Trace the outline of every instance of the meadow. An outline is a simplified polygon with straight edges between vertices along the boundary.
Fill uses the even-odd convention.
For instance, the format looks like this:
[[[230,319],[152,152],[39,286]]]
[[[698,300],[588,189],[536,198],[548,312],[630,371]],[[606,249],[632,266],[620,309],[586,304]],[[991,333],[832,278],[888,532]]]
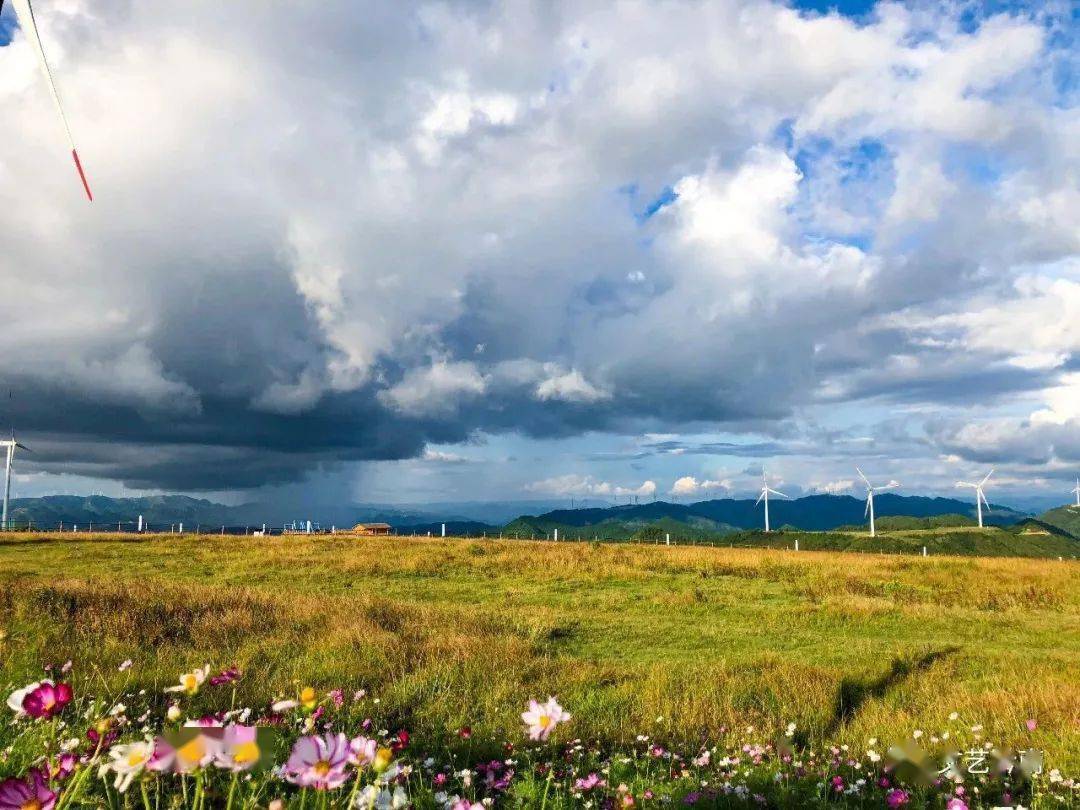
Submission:
[[[520,738],[524,703],[553,695],[572,714],[564,738],[583,740],[594,754],[651,745],[695,751],[715,742],[738,747],[748,734],[779,751],[785,738],[800,751],[860,751],[917,741],[1044,751],[1046,769],[1076,776],[1080,766],[1080,564],[1066,560],[855,554],[759,549],[423,538],[95,536],[11,536],[0,539],[0,684],[10,691],[67,662],[104,693],[139,695],[150,711],[163,713],[177,675],[207,662],[215,672],[234,666],[245,675],[229,684],[229,706],[265,706],[312,688],[316,694],[364,695],[366,715],[387,733],[407,728],[413,744],[458,757],[496,756],[505,740]],[[0,745],[8,746],[0,775],[17,774],[34,763],[29,734],[0,730]]]

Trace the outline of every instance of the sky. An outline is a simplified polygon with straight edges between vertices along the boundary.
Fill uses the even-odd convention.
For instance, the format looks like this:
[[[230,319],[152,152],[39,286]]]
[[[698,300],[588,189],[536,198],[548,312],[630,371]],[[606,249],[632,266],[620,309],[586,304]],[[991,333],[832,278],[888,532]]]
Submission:
[[[955,482],[996,470],[990,498],[1067,498],[1080,468],[1080,127],[1076,9],[1068,2],[921,3],[616,0],[262,3],[37,0],[36,16],[96,200],[85,201],[35,58],[8,7],[0,18],[0,320],[0,422],[35,451],[17,458],[14,494],[187,492],[230,502],[264,499],[381,502],[565,498],[694,500],[753,492],[763,473],[788,494],[858,492],[856,464],[878,483],[898,479],[906,493],[956,494]]]

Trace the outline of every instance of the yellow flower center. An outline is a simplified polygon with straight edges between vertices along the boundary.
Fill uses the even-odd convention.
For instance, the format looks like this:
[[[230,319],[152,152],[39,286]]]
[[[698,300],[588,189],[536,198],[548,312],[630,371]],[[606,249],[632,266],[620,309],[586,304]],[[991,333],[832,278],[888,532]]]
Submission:
[[[185,689],[190,692],[194,692],[198,686],[198,682],[196,676],[193,674],[189,673],[182,676],[181,682]]]
[[[546,715],[540,715],[538,719],[538,725],[543,728],[545,728],[549,726],[551,722],[550,716]]]
[[[236,745],[233,750],[233,759],[237,764],[244,765],[256,761],[259,757],[259,749],[257,743],[253,741],[248,741]]]
[[[313,769],[316,774],[321,777],[325,777],[329,772],[331,768],[331,763],[326,760],[320,760],[313,765]]]
[[[205,756],[206,752],[205,743],[201,735],[197,735],[191,740],[178,748],[176,751],[177,758],[185,765],[194,765],[200,763]]]
[[[145,760],[143,753],[138,751],[132,751],[127,758],[127,763],[129,767],[135,767],[143,763]]]
[[[388,748],[381,748],[376,751],[375,757],[372,762],[373,769],[378,773],[380,773],[387,768],[392,760],[393,752]]]
[[[42,803],[36,798],[29,799],[20,806],[19,810],[42,810]]]

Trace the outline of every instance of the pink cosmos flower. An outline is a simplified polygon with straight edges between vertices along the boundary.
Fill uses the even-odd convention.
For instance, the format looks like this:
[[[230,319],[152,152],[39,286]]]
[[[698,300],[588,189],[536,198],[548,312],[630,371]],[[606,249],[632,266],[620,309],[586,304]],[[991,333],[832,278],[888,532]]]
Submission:
[[[74,753],[70,752],[63,752],[47,764],[48,773],[47,776],[50,781],[61,781],[65,779],[73,772],[78,759]]]
[[[1037,721],[1034,719],[1028,719],[1026,722],[1026,727],[1029,732],[1035,731],[1037,727]]]
[[[375,760],[377,749],[377,744],[376,740],[360,735],[354,738],[349,742],[350,752],[349,758],[351,763],[361,768],[370,766]]]
[[[34,718],[49,718],[61,711],[72,699],[72,690],[69,684],[63,682],[55,684],[47,680],[41,682],[37,687],[23,697],[22,708],[25,713]]]
[[[215,764],[219,767],[237,772],[250,770],[256,766],[262,756],[262,752],[258,739],[258,729],[253,726],[246,726],[235,724],[226,727],[222,735],[221,744],[214,753]]]
[[[341,733],[328,733],[322,736],[302,736],[294,745],[289,758],[284,768],[284,775],[287,780],[303,787],[312,787],[319,790],[334,789],[341,786],[348,779],[347,768],[351,752],[348,739]]]
[[[886,795],[886,803],[887,807],[892,809],[899,808],[908,803],[909,799],[909,795],[904,790],[898,789],[891,789]]]
[[[576,779],[574,786],[577,790],[584,791],[592,790],[606,785],[606,781],[604,780],[595,773],[590,773],[587,777]]]
[[[547,740],[551,733],[558,724],[571,719],[571,715],[563,709],[554,697],[550,697],[546,703],[541,704],[534,700],[530,700],[528,710],[520,716],[528,728],[529,738],[535,740]]]
[[[0,810],[52,810],[56,802],[56,794],[50,790],[46,781],[42,774],[35,770],[31,774],[28,780],[9,778],[0,783]]]
[[[946,804],[946,810],[968,810],[968,806],[961,798],[953,797]]]

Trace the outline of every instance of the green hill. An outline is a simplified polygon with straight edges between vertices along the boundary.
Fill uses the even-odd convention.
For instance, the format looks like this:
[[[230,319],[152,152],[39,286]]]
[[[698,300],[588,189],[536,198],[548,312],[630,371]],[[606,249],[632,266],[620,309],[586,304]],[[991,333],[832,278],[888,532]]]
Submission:
[[[668,534],[675,545],[709,545],[729,547],[793,549],[797,540],[801,551],[849,551],[895,554],[921,554],[925,545],[927,554],[993,557],[1005,556],[1080,559],[1080,540],[1043,521],[1028,519],[1009,527],[992,526],[980,529],[961,515],[928,518],[884,518],[878,522],[879,534],[872,539],[864,527],[821,532],[803,531],[787,525],[768,534],[760,530],[742,530],[727,526],[690,525],[673,518],[664,518],[651,522],[608,520],[585,527],[562,524],[541,518],[520,518],[503,529],[503,537],[525,539],[551,538],[557,528],[559,540],[597,540],[611,542],[643,542],[664,543]]]
[[[1073,506],[1064,506],[1050,510],[1039,517],[1040,521],[1055,527],[1075,537],[1080,539],[1080,508]]]

